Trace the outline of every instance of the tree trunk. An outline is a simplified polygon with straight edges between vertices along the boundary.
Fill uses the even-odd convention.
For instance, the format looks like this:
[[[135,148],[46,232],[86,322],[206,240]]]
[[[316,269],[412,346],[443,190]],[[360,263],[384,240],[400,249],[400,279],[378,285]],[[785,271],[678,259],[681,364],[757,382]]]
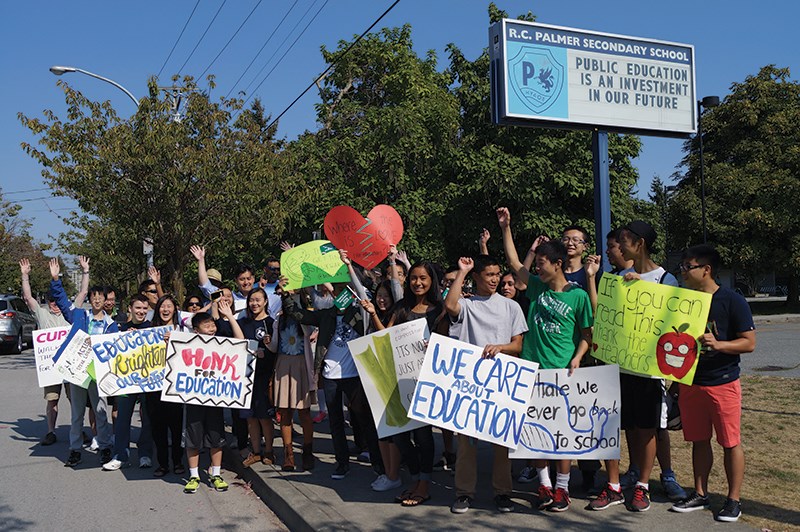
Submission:
[[[800,277],[794,273],[789,276],[788,293],[786,303],[787,308],[789,306],[798,305],[800,302],[799,293]]]

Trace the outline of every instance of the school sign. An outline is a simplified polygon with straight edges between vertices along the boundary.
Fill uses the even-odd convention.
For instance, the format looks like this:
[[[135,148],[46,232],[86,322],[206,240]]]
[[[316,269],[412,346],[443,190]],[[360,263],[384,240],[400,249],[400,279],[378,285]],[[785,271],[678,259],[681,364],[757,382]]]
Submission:
[[[490,26],[492,109],[493,121],[498,124],[577,128],[594,128],[651,135],[685,137],[696,132],[695,60],[693,46],[689,45],[595,32],[522,21],[505,19]]]

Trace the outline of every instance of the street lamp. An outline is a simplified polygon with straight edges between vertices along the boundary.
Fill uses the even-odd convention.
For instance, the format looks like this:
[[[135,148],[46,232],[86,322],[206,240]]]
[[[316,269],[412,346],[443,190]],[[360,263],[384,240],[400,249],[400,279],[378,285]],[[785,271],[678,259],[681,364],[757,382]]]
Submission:
[[[135,104],[138,110],[139,102],[133,94],[117,82],[99,75],[76,67],[60,66],[52,66],[49,70],[55,75],[60,76],[66,73],[76,72],[84,74],[106,82],[116,87],[124,92]]]
[[[706,109],[718,106],[720,104],[720,100],[718,96],[707,96],[697,102],[697,114],[699,145],[700,171],[701,185],[701,205],[702,221],[703,243],[707,245],[706,199],[704,169],[703,137],[702,132],[702,108]]]

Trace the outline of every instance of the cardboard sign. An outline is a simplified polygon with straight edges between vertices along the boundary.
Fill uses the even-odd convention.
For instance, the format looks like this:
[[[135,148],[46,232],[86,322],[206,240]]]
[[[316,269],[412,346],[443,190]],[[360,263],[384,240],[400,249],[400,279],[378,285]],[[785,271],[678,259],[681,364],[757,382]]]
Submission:
[[[692,383],[696,369],[700,347],[697,339],[705,333],[712,295],[707,293],[639,280],[625,283],[622,277],[604,273],[601,279],[598,291],[598,304],[595,316],[591,354],[599,359],[633,373],[673,380],[688,385]]]
[[[170,325],[143,329],[131,329],[124,332],[92,336],[92,348],[96,357],[95,368],[99,394],[103,396],[114,396],[145,392],[160,391],[163,385],[166,368],[166,351],[167,345],[163,335],[174,328]]]
[[[167,349],[165,384],[162,389],[162,400],[168,402],[211,406],[249,409],[252,397],[256,342],[252,341],[177,332],[171,333]]]
[[[39,387],[44,387],[63,383],[63,376],[54,366],[53,357],[68,335],[71,328],[68,326],[38,330],[33,333],[34,347],[34,352],[38,383]]]
[[[388,256],[390,246],[398,244],[402,238],[404,229],[402,220],[395,209],[387,205],[377,205],[371,210],[366,219],[356,210],[348,206],[337,206],[330,210],[324,219],[324,228],[326,236],[339,249],[347,250],[350,258],[357,263],[366,268],[373,268]]]
[[[407,414],[425,356],[426,348],[425,342],[429,335],[426,319],[418,319],[348,341],[348,345],[352,354],[372,412],[378,435],[382,438],[421,427],[423,423],[409,419]]]
[[[620,459],[620,397],[619,368],[615,364],[576,369],[572,376],[568,376],[568,369],[540,369],[536,376],[519,447],[509,454],[510,459]]]
[[[54,367],[62,376],[63,380],[87,389],[92,379],[89,373],[94,357],[91,345],[91,338],[89,334],[77,328],[72,328],[66,337],[53,359]]]
[[[315,240],[292,248],[282,253],[280,258],[282,274],[287,277],[288,283],[284,289],[292,290],[324,283],[349,282],[350,278],[347,266],[341,261],[337,248],[327,240]]]
[[[433,333],[431,337],[408,414],[410,418],[482,440],[515,449],[519,444],[526,418],[526,413],[539,364],[506,355],[500,354],[491,359],[481,357],[484,347],[475,346]]]

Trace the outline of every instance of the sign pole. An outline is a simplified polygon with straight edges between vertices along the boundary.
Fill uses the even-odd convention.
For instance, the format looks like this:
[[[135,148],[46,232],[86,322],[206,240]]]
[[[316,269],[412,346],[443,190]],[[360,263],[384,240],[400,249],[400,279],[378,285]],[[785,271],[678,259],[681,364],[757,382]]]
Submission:
[[[608,131],[593,129],[592,134],[592,149],[594,189],[595,237],[596,247],[596,253],[602,257],[603,271],[610,271],[611,269],[606,253],[606,236],[611,230],[610,182],[608,152]]]

